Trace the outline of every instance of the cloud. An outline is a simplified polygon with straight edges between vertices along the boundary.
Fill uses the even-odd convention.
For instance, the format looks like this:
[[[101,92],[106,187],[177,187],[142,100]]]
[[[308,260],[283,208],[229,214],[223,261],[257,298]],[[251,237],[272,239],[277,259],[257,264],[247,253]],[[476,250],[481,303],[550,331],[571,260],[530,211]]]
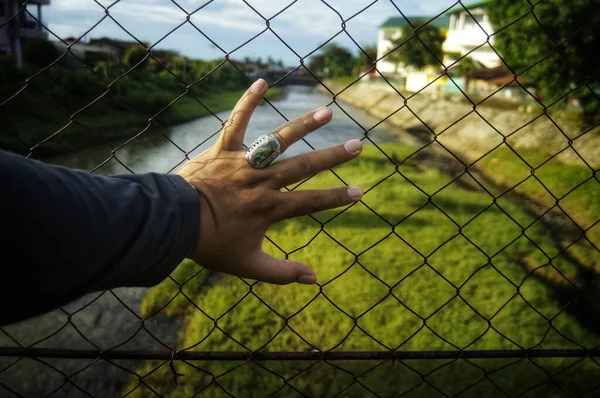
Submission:
[[[266,18],[270,18],[292,3],[288,9],[271,20],[271,28],[296,50],[302,56],[308,53],[340,31],[342,22],[335,10],[346,20],[372,3],[374,0],[326,0],[333,10],[320,0],[277,1],[271,0],[245,0],[258,12],[254,11],[241,0],[176,0],[182,10],[170,1],[162,0],[121,0],[108,8],[110,15],[140,40],[155,43],[169,33],[169,38],[159,46],[167,46],[193,57],[219,56],[220,52],[212,48],[193,27],[188,25],[170,34],[174,28],[186,21],[187,15],[202,6],[207,5],[191,16],[191,22],[227,51],[232,50],[266,28],[266,23],[259,13]],[[360,43],[374,43],[377,39],[378,28],[388,17],[398,15],[395,5],[408,15],[426,14],[432,16],[457,2],[453,0],[380,0],[347,23],[347,31]],[[56,0],[43,10],[51,30],[62,37],[79,36],[106,15],[104,8],[91,0]],[[271,33],[267,32],[258,40],[236,52],[236,56],[243,56],[248,54],[281,57],[290,62],[297,62],[297,58],[278,41]],[[128,33],[107,19],[92,31],[91,37],[108,36],[123,39],[131,39]],[[337,40],[342,44],[354,47],[347,37],[340,36]],[[105,7],[113,4],[113,0],[97,0]]]
[[[50,31],[59,37],[63,39],[69,37],[77,37],[81,32],[79,28],[72,24],[51,23],[52,22],[47,25]],[[55,38],[51,33],[49,39],[54,40]]]

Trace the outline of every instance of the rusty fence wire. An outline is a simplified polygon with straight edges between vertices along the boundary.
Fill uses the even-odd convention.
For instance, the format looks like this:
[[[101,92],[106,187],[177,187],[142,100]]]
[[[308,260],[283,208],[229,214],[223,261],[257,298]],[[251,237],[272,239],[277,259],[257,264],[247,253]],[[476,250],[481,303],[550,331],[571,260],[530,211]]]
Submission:
[[[8,326],[0,328],[0,396],[105,396],[97,384],[113,384],[109,390],[123,396],[389,396],[600,397],[600,321],[600,295],[597,287],[600,258],[598,226],[600,215],[593,212],[596,195],[600,195],[599,160],[592,156],[598,133],[598,118],[574,129],[553,112],[575,94],[582,93],[598,103],[597,64],[593,76],[579,76],[570,91],[543,98],[526,83],[528,73],[545,62],[573,63],[573,58],[561,50],[574,36],[585,35],[600,22],[600,5],[588,0],[596,13],[569,35],[557,38],[544,24],[537,12],[543,5],[560,3],[552,0],[527,0],[528,8],[520,17],[491,33],[484,30],[469,1],[456,1],[428,20],[415,23],[397,0],[373,0],[351,15],[338,3],[320,0],[323,10],[340,18],[336,33],[306,54],[297,52],[273,26],[278,17],[304,6],[302,0],[285,2],[274,15],[265,15],[249,0],[236,4],[260,19],[265,27],[234,49],[225,49],[193,19],[218,0],[210,0],[191,10],[175,0],[167,3],[181,10],[181,23],[151,45],[139,39],[112,14],[123,0],[108,4],[93,2],[103,14],[82,36],[69,40],[54,33],[23,1],[0,26],[7,28],[25,19],[39,23],[52,39],[63,44],[64,51],[53,61],[12,86],[16,88],[0,100],[2,119],[24,98],[32,98],[63,117],[64,124],[35,142],[11,126],[0,133],[25,155],[44,158],[45,149],[73,129],[104,143],[106,160],[88,167],[92,173],[111,163],[134,174],[123,153],[149,135],[158,135],[177,151],[179,161],[169,166],[171,172],[207,146],[227,120],[197,88],[227,69],[246,86],[254,80],[236,59],[236,51],[266,35],[274,38],[297,57],[296,66],[270,82],[270,88],[279,88],[300,74],[314,83],[331,101],[326,105],[355,124],[366,147],[375,167],[362,203],[322,216],[309,217],[315,236],[291,249],[269,233],[267,239],[275,254],[291,258],[325,238],[328,254],[350,260],[319,283],[307,301],[297,302],[293,310],[282,311],[256,281],[238,279],[228,307],[217,314],[189,288],[202,279],[201,290],[216,289],[221,280],[197,265],[183,277],[171,276],[169,293],[149,310],[140,312],[119,290],[97,293],[55,312],[52,322],[33,333],[31,329]],[[99,25],[111,21],[144,49],[142,56],[113,77],[103,68],[93,67],[72,49]],[[483,42],[448,63],[429,47],[419,33],[458,7],[484,34]],[[414,31],[375,60],[361,44],[365,38],[353,37],[348,26],[368,9],[385,4]],[[192,81],[174,64],[165,61],[156,46],[179,29],[192,29],[222,53],[221,59]],[[437,74],[415,93],[402,89],[394,74],[380,71],[379,65],[404,46],[419,41],[437,60]],[[524,22],[538,24],[552,42],[554,48],[524,70],[514,68],[495,47],[494,40]],[[150,63],[180,88],[160,110],[150,113],[122,100],[122,83]],[[476,95],[452,75],[452,70],[484,47],[500,58],[509,78],[489,93]],[[370,65],[350,80],[330,80],[310,66],[310,58],[336,40],[353,44],[352,50],[368,58]],[[198,141],[182,145],[169,131],[163,115],[185,98],[215,120],[215,129]],[[78,84],[56,80],[54,69],[67,59],[96,81],[97,93],[74,109],[63,106],[52,93],[52,85]],[[107,101],[119,109],[143,120],[145,125],[119,142],[82,116]],[[365,86],[385,91],[399,106],[367,127],[349,104],[353,91]],[[388,232],[359,248],[339,237],[337,223],[359,207]],[[461,103],[466,112],[440,126],[429,126],[427,110],[417,103],[442,81],[454,92],[447,102]],[[508,129],[495,126],[488,105],[509,88],[523,93],[527,105],[511,107],[513,114],[527,114],[528,121]],[[531,149],[517,145],[513,139],[540,122],[556,133],[565,145],[540,159],[531,156]],[[389,125],[399,114],[408,115],[420,125],[415,148],[400,150],[379,139],[378,128]],[[494,134],[484,149],[463,154],[469,144],[451,134],[470,118]],[[382,293],[358,311],[331,287],[358,271],[362,277],[344,287],[360,300],[361,286],[376,286]],[[382,195],[388,201],[404,201],[393,190],[396,183],[422,198],[402,215],[382,211],[368,199]],[[382,276],[367,257],[391,241],[410,255],[384,259],[386,268],[406,267],[396,279]],[[99,329],[101,315],[89,315],[96,334],[92,338],[79,320],[102,300],[111,301],[107,311],[123,311],[120,319]],[[433,245],[423,244],[428,238],[403,228],[416,221],[418,229],[428,222],[419,215],[435,211],[434,227],[453,230]],[[444,193],[456,188],[485,197],[484,203],[464,212],[464,204],[449,206]],[[447,275],[448,266],[463,267],[450,248],[457,242],[468,248],[473,263],[459,279]],[[192,344],[176,333],[179,328],[193,329],[194,313],[212,325]],[[276,333],[250,345],[248,335],[261,334],[255,319],[266,314],[275,319]],[[305,337],[306,330],[323,328],[334,333],[348,323],[338,340],[328,346]],[[548,179],[547,167],[566,168],[577,163],[579,179],[561,180],[559,185]],[[532,334],[531,323],[544,332],[536,343],[524,342],[506,326],[511,324],[524,335]],[[175,303],[185,309],[186,322],[160,318]],[[421,295],[419,277],[440,287],[440,297]],[[265,99],[266,107],[283,122],[293,117],[277,106],[277,99]],[[348,185],[350,176],[342,168],[326,172],[328,180]],[[493,248],[470,229],[479,222],[490,223],[478,231],[498,240]],[[17,380],[33,383],[41,374],[50,374],[32,395]],[[484,302],[496,300],[490,291],[502,287],[507,293],[491,312]],[[331,312],[300,319],[314,305],[325,302]],[[447,178],[435,187],[424,177],[429,167]],[[584,218],[570,205],[576,196],[592,212]],[[459,337],[469,321],[483,325],[466,340]],[[240,331],[230,327],[228,315],[253,325]],[[175,323],[168,339],[156,331],[162,323]],[[500,152],[511,162],[481,166]],[[383,336],[387,321],[410,319]],[[499,217],[513,232],[508,239],[500,235]],[[474,283],[486,272],[492,272],[494,283]],[[127,329],[127,338],[109,339],[119,329]],[[301,342],[294,346],[276,341],[283,337]],[[303,140],[307,150],[315,149],[310,136]],[[532,296],[532,280],[539,292],[542,302]],[[288,189],[298,189],[311,184],[315,177]],[[526,173],[510,175],[513,163]],[[377,309],[385,305],[386,311],[396,311],[383,317]],[[56,340],[67,332],[71,343]],[[539,189],[533,195],[526,188],[533,185]],[[133,344],[142,334],[146,344]],[[243,310],[250,300],[258,304]],[[99,333],[107,343],[98,343]]]

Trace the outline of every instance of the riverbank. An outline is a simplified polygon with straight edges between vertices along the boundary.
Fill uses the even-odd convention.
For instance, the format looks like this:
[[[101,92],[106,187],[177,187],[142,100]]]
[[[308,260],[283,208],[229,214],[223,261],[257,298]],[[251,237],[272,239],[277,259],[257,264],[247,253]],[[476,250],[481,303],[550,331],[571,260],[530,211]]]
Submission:
[[[27,155],[33,146],[32,156],[38,158],[45,158],[78,150],[100,144],[107,143],[121,142],[131,138],[148,127],[150,133],[163,133],[173,126],[215,113],[232,109],[245,90],[221,90],[213,88],[200,91],[194,98],[186,96],[170,106],[149,124],[147,115],[123,106],[116,110],[108,107],[96,106],[85,110],[73,117],[58,109],[50,107],[42,98],[31,96],[27,103],[32,112],[19,111],[20,117],[12,117],[6,133],[0,136],[0,149]],[[279,98],[285,94],[285,90],[280,88],[271,88],[267,93],[267,99]],[[30,117],[25,117],[28,112]]]
[[[525,105],[498,100],[492,97],[475,108],[462,94],[440,94],[435,90],[427,89],[406,101],[387,85],[383,83],[358,82],[346,90],[347,82],[327,80],[325,83],[334,94],[343,90],[336,98],[362,109],[381,119],[386,119],[386,124],[399,134],[409,133],[418,136],[425,142],[430,142],[433,133],[438,134],[437,141],[451,150],[460,154],[461,160],[468,162],[476,160],[502,143],[503,139],[502,135],[507,136],[506,142],[515,148],[530,149],[551,156],[565,149],[568,145],[568,141],[572,139],[572,147],[593,166],[600,168],[600,125],[589,131],[584,120],[569,114],[564,114],[552,108],[548,110],[556,124],[544,115],[544,110],[540,105],[532,101]],[[558,160],[564,164],[581,165],[580,157],[573,150],[565,150],[558,155]],[[331,96],[323,87],[319,86],[320,91]]]
[[[142,317],[157,313],[180,320],[176,350],[199,352],[289,352],[330,351],[512,350],[522,348],[568,348],[575,342],[584,346],[596,346],[600,328],[590,324],[600,309],[594,307],[599,293],[591,289],[584,291],[586,299],[563,306],[574,294],[565,278],[577,283],[582,267],[570,257],[562,256],[549,268],[538,247],[548,251],[557,244],[550,231],[539,223],[528,229],[526,237],[519,237],[520,228],[502,212],[525,224],[531,217],[524,206],[503,199],[498,201],[504,211],[490,206],[491,198],[474,183],[451,184],[446,171],[414,157],[397,167],[387,159],[405,159],[415,148],[385,143],[378,148],[368,144],[360,156],[335,170],[347,183],[369,189],[360,202],[342,213],[332,210],[289,220],[275,225],[267,232],[270,242],[262,246],[268,254],[308,263],[318,275],[320,286],[254,284],[250,290],[246,281],[224,274],[211,283],[210,273],[187,261],[173,275],[149,292],[141,307]],[[284,387],[284,382],[259,368],[226,361],[196,361],[193,368],[187,362],[174,362],[178,372],[185,374],[174,388],[171,368],[154,361],[141,364],[135,370],[138,375],[147,375],[143,383],[135,376],[121,394],[133,397],[148,397],[154,394],[176,398],[191,396],[205,387],[207,396],[220,396],[212,384],[217,376],[221,387],[232,396],[261,397]],[[305,396],[326,397],[338,395],[353,379],[316,365],[316,369],[293,379],[293,386]],[[423,374],[436,367],[436,387],[449,396],[457,394],[456,379],[474,385],[481,377],[480,370],[458,361],[456,366],[443,367],[434,360],[411,361],[409,365]],[[395,396],[420,384],[421,378],[411,379],[413,370],[388,365],[364,379],[378,396]],[[535,365],[527,363],[522,367],[506,368],[497,380],[512,395],[544,381],[545,374],[535,374]],[[331,173],[321,173],[305,183],[301,189],[317,189],[339,185],[339,180]],[[573,384],[586,385],[597,377],[595,363],[586,363],[570,379]],[[268,371],[285,376],[299,372],[295,364],[283,361],[271,361]],[[344,361],[339,363],[349,374],[362,374],[366,365],[360,361]],[[554,358],[543,364],[553,374],[569,364],[567,360]],[[487,369],[505,368],[503,361],[491,359],[480,363]],[[413,397],[431,397],[430,390],[414,390]],[[540,314],[552,315],[552,332]],[[423,192],[430,194],[450,184],[430,200]],[[566,254],[582,248],[575,245]],[[543,391],[531,397],[544,397]],[[232,375],[220,377],[233,369]],[[363,396],[358,392],[346,396]]]
[[[596,322],[598,290],[585,284],[590,268],[599,266],[594,248],[584,240],[571,244],[572,229],[549,217],[536,222],[537,209],[513,190],[496,201],[469,176],[452,183],[465,169],[444,150],[424,149],[415,155],[417,148],[399,144],[380,144],[385,134],[424,136],[390,124],[389,130],[375,129],[370,133],[378,148],[367,144],[361,156],[335,170],[347,183],[368,189],[361,202],[340,214],[336,210],[315,214],[317,221],[304,217],[277,224],[267,232],[271,242],[263,246],[269,254],[305,262],[316,270],[322,288],[256,284],[249,295],[247,283],[223,274],[218,282],[211,282],[209,273],[186,261],[172,276],[149,292],[140,307],[143,317],[157,312],[181,321],[177,348],[194,351],[282,351],[301,352],[319,350],[452,350],[458,347],[472,349],[562,348],[573,344],[563,336],[586,346],[596,344],[600,327]],[[151,396],[150,389],[168,397],[190,396],[205,386],[210,395],[212,378],[181,362],[176,369],[185,375],[174,390],[171,370],[157,362],[148,362],[136,369],[146,384],[133,377],[122,393],[142,397]],[[275,391],[284,384],[253,367],[239,367],[230,378],[220,377],[220,385],[231,395],[259,396],[265,391]],[[521,178],[520,170],[513,169],[519,163],[500,150],[470,171],[495,196],[514,180],[499,181],[499,177]],[[327,370],[318,370],[294,379],[294,388],[309,396],[333,396],[352,382],[340,376],[326,378]],[[395,395],[413,387],[410,372],[399,375],[397,368],[383,367],[368,379],[377,395]],[[436,387],[453,396],[457,379],[475,383],[480,376],[475,368],[459,365],[446,368],[436,373]],[[511,368],[502,373],[502,387],[515,393],[540,383],[533,369]],[[583,171],[580,166],[562,164],[540,169],[540,177],[558,183],[577,183],[574,171]],[[324,172],[305,183],[302,189],[318,189],[340,184],[336,177]],[[194,364],[213,375],[223,375],[238,364],[211,361]],[[586,364],[570,379],[574,384],[587,385],[595,376],[594,365]],[[273,361],[269,369],[278,374],[295,374],[292,364]],[[553,359],[544,364],[553,373],[568,365],[568,361]],[[360,374],[365,365],[347,360],[343,365],[350,373]],[[410,364],[423,372],[440,365],[428,360]],[[568,304],[574,297],[571,283],[582,286],[584,299]],[[507,366],[502,361],[487,360],[480,365],[493,369]],[[346,103],[339,103],[354,118],[362,112]],[[375,118],[359,119],[359,123],[367,128],[378,122]],[[548,323],[539,314],[552,315],[552,332],[548,333]],[[414,397],[429,397],[431,391],[416,391]],[[479,170],[495,170],[493,181]],[[333,106],[336,113],[332,125],[345,117]],[[551,267],[541,250],[554,258]],[[392,297],[381,280],[393,286]],[[525,183],[520,188],[532,189],[533,185]]]
[[[461,95],[441,96],[435,92],[426,90],[405,102],[399,95],[388,87],[379,84],[359,83],[344,91],[347,83],[327,80],[326,85],[335,93],[342,91],[336,98],[362,109],[379,118],[397,135],[412,135],[424,146],[430,143],[435,132],[437,143],[430,144],[416,156],[426,164],[432,156],[444,159],[443,169],[455,169],[457,175],[463,173],[465,164],[469,170],[495,186],[494,195],[503,195],[510,191],[523,197],[538,216],[557,220],[562,229],[575,231],[588,230],[585,235],[594,245],[600,245],[600,226],[596,225],[600,211],[600,184],[595,176],[594,169],[600,167],[600,125],[589,131],[582,120],[568,119],[556,111],[552,112],[552,121],[534,105],[511,107],[496,102],[484,103],[474,110],[472,105]],[[590,260],[590,268],[600,268],[600,261]],[[504,146],[502,134],[508,137]],[[573,147],[568,147],[570,139]],[[491,186],[484,184],[489,191]]]

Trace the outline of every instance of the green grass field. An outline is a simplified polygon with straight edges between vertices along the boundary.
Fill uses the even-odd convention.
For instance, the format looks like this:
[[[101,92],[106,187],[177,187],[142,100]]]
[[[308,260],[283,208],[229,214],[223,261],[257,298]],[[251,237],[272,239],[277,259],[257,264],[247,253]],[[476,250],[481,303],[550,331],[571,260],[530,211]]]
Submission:
[[[596,172],[581,160],[576,164],[565,164],[560,162],[560,156],[550,159],[549,155],[530,149],[518,149],[519,155],[535,169],[535,177],[531,176],[530,168],[507,147],[501,147],[478,163],[496,182],[507,187],[512,187],[518,184],[516,191],[535,199],[539,203],[549,207],[555,205],[558,198],[561,210],[572,219],[573,226],[577,225],[587,231],[588,238],[596,245],[600,247],[600,225],[595,224],[600,220],[600,181]]]
[[[465,177],[441,190],[429,200],[429,196],[453,179],[435,169],[408,162],[396,168],[376,147],[367,147],[358,159],[335,170],[345,182],[367,189],[362,202],[342,211],[329,211],[280,223],[267,233],[276,246],[266,242],[265,251],[308,263],[318,274],[319,286],[274,286],[261,283],[251,286],[236,277],[213,274],[190,262],[184,262],[171,277],[152,290],[142,304],[142,316],[151,317],[157,312],[184,319],[177,348],[199,351],[281,351],[454,350],[594,347],[600,343],[600,336],[592,326],[583,327],[577,316],[593,307],[598,295],[587,293],[587,301],[562,311],[585,270],[600,268],[600,254],[581,240],[557,258],[559,241],[521,205],[502,198],[496,201]],[[174,388],[172,374],[167,363],[148,362],[136,371],[145,378],[134,378],[125,390],[133,396],[154,396],[151,389],[170,397],[189,397],[206,387],[201,396],[263,397],[278,391],[274,396],[305,396],[323,397],[337,395],[347,397],[382,396],[435,397],[439,396],[486,397],[524,396],[529,397],[567,397],[557,386],[576,396],[598,384],[600,367],[590,359],[490,360],[447,360],[300,362],[235,363],[231,362],[176,362],[177,370],[185,375]],[[329,171],[307,181],[299,189],[335,186],[342,183]],[[403,159],[413,150],[396,144],[381,147],[392,158]],[[581,208],[593,213],[589,200],[598,205],[598,201],[581,194]],[[572,174],[557,174],[552,180],[558,185]],[[512,174],[508,159],[502,173]],[[588,262],[584,265],[574,259],[583,257]],[[288,385],[273,372],[289,379]],[[548,374],[557,373],[550,384]]]

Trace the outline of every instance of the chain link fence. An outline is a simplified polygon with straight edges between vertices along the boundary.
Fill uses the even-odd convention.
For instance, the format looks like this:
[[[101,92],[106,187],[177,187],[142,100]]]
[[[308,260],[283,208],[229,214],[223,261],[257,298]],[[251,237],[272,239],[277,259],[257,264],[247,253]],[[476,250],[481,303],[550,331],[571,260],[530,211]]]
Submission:
[[[227,49],[195,19],[219,0],[208,1],[192,9],[187,2],[165,2],[179,10],[181,23],[152,44],[140,40],[114,15],[124,0],[109,4],[94,1],[103,16],[77,38],[58,37],[31,7],[41,2],[3,2],[6,17],[0,29],[14,29],[25,21],[45,31],[61,51],[49,61],[2,74],[2,148],[99,173],[159,171],[170,173],[210,144],[227,119],[227,104],[257,77],[251,65],[235,60],[239,50],[268,35],[296,56],[296,66],[279,73],[264,72],[272,91],[282,90],[257,111],[256,136],[301,113],[296,103],[306,101],[306,111],[322,101],[336,112],[332,130],[304,138],[298,152],[332,144],[343,128],[368,145],[355,162],[301,182],[288,190],[344,184],[361,185],[366,191],[360,204],[285,222],[269,230],[265,250],[272,254],[309,263],[320,277],[317,287],[276,287],[214,273],[186,261],[164,283],[152,289],[117,289],[85,297],[42,318],[0,328],[0,396],[191,396],[588,397],[600,396],[600,305],[597,275],[600,265],[600,205],[598,105],[598,64],[586,64],[587,75],[581,75],[581,53],[569,51],[571,42],[587,44],[589,53],[597,51],[600,4],[591,0],[565,4],[552,0],[523,1],[515,18],[491,31],[486,10],[493,2],[448,2],[440,12],[417,22],[401,1],[373,0],[350,12],[350,4],[328,1],[290,1],[270,15],[251,1],[240,0],[236,5],[260,20],[264,27],[235,48]],[[334,34],[307,53],[297,52],[277,27],[277,18],[314,6],[340,18]],[[142,49],[121,62],[90,58],[75,49],[102,23],[113,23]],[[374,23],[361,18],[366,11],[385,5],[397,22],[390,36],[382,36],[392,44],[374,56],[352,32],[352,23]],[[223,54],[217,62],[192,65],[191,61],[156,48],[181,29],[200,36]],[[333,43],[345,43],[368,62],[349,76],[335,76],[314,60]],[[543,32],[548,51],[537,52],[526,68],[514,67],[511,54],[497,48],[535,50],[538,36],[511,45],[512,31]],[[439,23],[447,44],[460,28],[481,41],[457,54],[433,48],[428,29]],[[418,48],[436,61],[425,68],[385,69],[385,63],[398,65],[395,55],[404,47]],[[546,22],[560,17],[560,9],[573,6],[586,10],[586,21],[567,31]],[[567,91],[547,93],[535,77],[547,74],[547,66],[561,65],[553,80],[570,79]],[[455,72],[474,59],[476,54],[497,57],[500,66]],[[188,109],[202,121],[186,125],[193,135],[173,126]],[[285,89],[290,82],[307,84],[315,89]],[[409,90],[410,78],[422,79],[419,89]],[[73,144],[82,148],[73,155],[61,155]],[[10,58],[1,65],[6,70],[19,59]],[[150,85],[151,76],[160,76],[160,84]],[[573,21],[563,20],[564,27],[573,27]],[[44,47],[33,47],[40,58]]]

